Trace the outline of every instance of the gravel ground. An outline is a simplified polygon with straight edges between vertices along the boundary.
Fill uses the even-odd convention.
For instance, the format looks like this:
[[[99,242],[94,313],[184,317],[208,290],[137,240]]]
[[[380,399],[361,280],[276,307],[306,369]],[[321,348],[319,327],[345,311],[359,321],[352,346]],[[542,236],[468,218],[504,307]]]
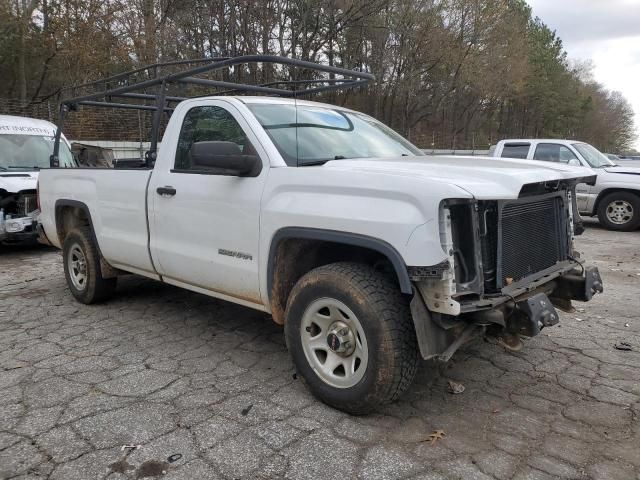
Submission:
[[[509,353],[496,346],[479,342],[465,347],[448,364],[424,363],[415,383],[403,400],[367,417],[352,417],[318,403],[296,377],[284,344],[282,330],[261,313],[135,277],[121,278],[117,298],[102,306],[86,306],[76,303],[66,288],[59,252],[41,248],[0,251],[0,478],[113,479],[156,477],[179,479],[287,478],[294,479],[398,478],[421,479],[640,479],[640,232],[621,234],[609,232],[592,223],[577,243],[585,258],[600,267],[606,292],[588,304],[578,304],[576,314],[562,314],[562,323],[529,340],[520,353]],[[449,379],[464,384],[466,391],[455,396],[446,392]],[[613,348],[620,340],[630,343],[632,352]],[[429,443],[429,435],[440,429],[444,438]]]

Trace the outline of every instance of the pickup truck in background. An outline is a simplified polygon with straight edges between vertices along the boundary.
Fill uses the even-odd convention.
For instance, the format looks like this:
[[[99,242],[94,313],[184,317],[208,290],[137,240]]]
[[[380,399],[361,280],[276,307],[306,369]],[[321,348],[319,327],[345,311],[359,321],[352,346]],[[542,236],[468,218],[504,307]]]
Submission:
[[[102,302],[114,294],[118,275],[133,273],[272,314],[274,322],[284,325],[285,339],[298,372],[319,399],[346,412],[362,414],[399,397],[412,383],[421,357],[448,360],[463,343],[480,334],[514,351],[523,347],[520,336],[532,337],[560,320],[555,307],[571,311],[571,300],[587,301],[604,289],[596,267],[587,266],[574,249],[574,186],[596,180],[571,166],[512,160],[428,157],[395,132],[369,116],[342,107],[294,99],[241,96],[216,96],[182,100],[173,110],[156,157],[151,150],[146,168],[45,169],[40,176],[41,221],[50,243],[63,250],[64,270],[70,292],[82,303]]]
[[[37,224],[38,212],[36,190],[39,168],[48,167],[53,150],[56,126],[48,121],[15,116],[0,115],[0,244],[13,244],[29,242],[35,243],[38,239]],[[76,166],[64,135],[61,139],[60,153],[61,167]]]
[[[576,189],[577,204],[580,214],[586,216],[597,216],[601,224],[609,230],[632,231],[640,228],[640,167],[629,165],[619,165],[592,146],[583,142],[568,140],[544,139],[509,139],[500,141],[496,146],[492,156],[500,158],[539,160],[561,164],[581,166],[591,169],[598,175],[595,185],[579,184]]]
[[[640,166],[640,155],[615,155],[619,158],[613,162],[616,163],[620,165],[629,166]]]

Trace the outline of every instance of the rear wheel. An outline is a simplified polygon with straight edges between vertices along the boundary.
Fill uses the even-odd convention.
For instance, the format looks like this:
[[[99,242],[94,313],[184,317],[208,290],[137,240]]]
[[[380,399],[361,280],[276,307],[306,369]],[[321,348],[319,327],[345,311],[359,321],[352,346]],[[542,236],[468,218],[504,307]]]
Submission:
[[[88,227],[73,229],[66,237],[63,246],[63,260],[65,275],[69,289],[76,299],[82,303],[89,304],[105,301],[114,294],[117,283],[117,278],[102,278],[100,263],[100,256],[92,234]]]
[[[299,280],[292,291],[287,305],[285,329],[287,344],[298,371],[317,397],[333,407],[355,414],[368,413],[380,405],[396,400],[411,384],[416,373],[419,361],[416,339],[407,299],[400,292],[397,287],[383,275],[366,265],[351,263],[336,263],[314,269]]]
[[[607,194],[599,203],[598,210],[598,217],[601,224],[610,230],[623,231],[632,231],[636,229],[640,226],[640,197],[630,192],[622,191]]]

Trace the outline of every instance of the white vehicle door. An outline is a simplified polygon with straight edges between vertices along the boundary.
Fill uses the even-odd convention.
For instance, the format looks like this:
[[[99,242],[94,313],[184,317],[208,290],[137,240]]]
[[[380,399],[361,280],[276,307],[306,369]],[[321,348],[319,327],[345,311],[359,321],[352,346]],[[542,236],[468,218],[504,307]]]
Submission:
[[[260,207],[261,197],[269,170],[269,163],[265,152],[240,112],[230,103],[223,100],[209,100],[190,108],[184,115],[178,138],[163,139],[163,145],[174,146],[175,152],[164,152],[171,160],[155,167],[149,187],[149,201],[152,212],[150,227],[150,242],[152,255],[156,268],[166,282],[202,290],[215,296],[239,299],[240,303],[261,304],[258,268]],[[233,142],[244,155],[257,155],[261,162],[256,176],[232,176],[218,169],[192,165],[191,149],[196,142]]]

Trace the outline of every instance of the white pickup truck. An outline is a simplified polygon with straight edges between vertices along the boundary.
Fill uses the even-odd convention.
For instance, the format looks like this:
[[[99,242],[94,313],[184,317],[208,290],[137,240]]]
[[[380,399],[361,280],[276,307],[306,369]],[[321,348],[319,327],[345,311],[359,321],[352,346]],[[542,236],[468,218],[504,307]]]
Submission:
[[[619,231],[633,231],[640,227],[640,167],[627,164],[619,165],[591,145],[580,141],[551,139],[510,139],[501,141],[496,145],[493,155],[499,158],[530,159],[585,167],[591,169],[598,176],[595,185],[579,184],[576,189],[577,205],[580,214],[586,216],[597,216],[601,224],[607,229]]]
[[[421,357],[448,360],[458,347],[475,335],[483,335],[513,350],[523,347],[519,336],[534,336],[560,320],[555,307],[571,311],[571,300],[587,301],[603,289],[597,268],[586,266],[574,249],[574,185],[595,179],[582,177],[583,170],[561,165],[493,159],[427,157],[396,133],[369,116],[338,106],[283,98],[226,96],[189,99],[177,104],[171,116],[153,167],[134,169],[46,169],[40,175],[41,223],[50,242],[63,250],[64,269],[70,292],[82,303],[104,301],[114,293],[118,276],[129,272],[267,312],[284,328],[286,341],[296,367],[315,395],[330,405],[352,413],[364,413],[397,398],[411,384]]]

